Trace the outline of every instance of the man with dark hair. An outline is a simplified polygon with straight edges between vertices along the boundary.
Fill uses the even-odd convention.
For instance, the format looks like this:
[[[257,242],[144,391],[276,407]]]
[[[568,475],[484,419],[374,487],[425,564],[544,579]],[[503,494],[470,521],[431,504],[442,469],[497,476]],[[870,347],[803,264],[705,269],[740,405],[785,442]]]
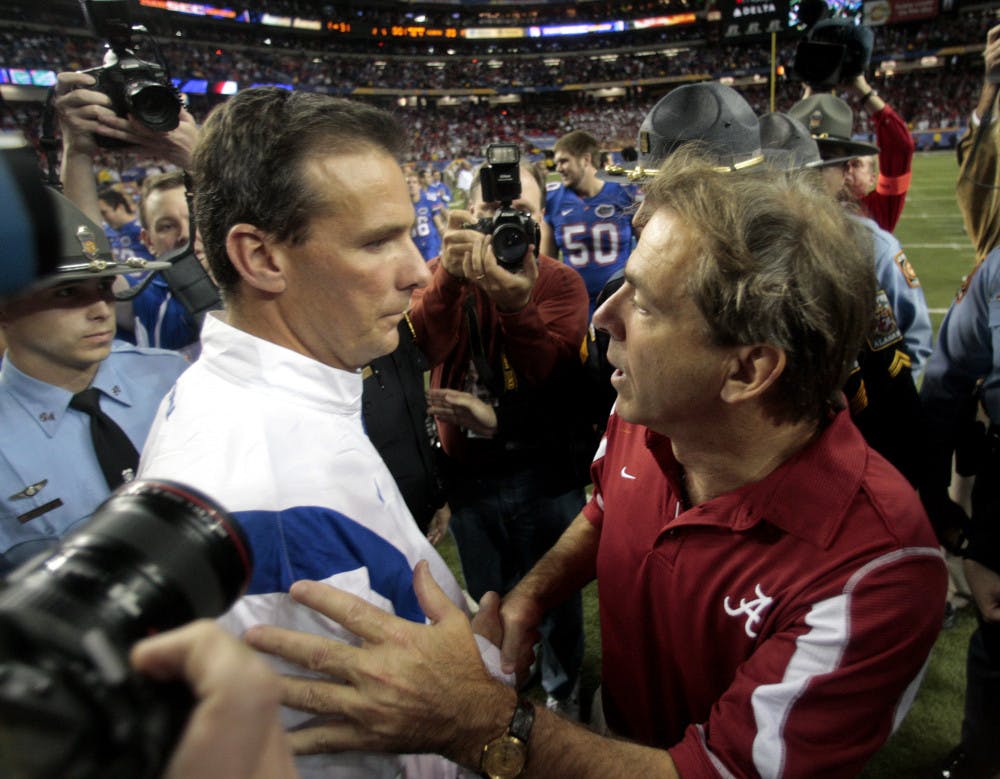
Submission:
[[[338,583],[379,608],[422,623],[425,617],[412,589],[412,568],[419,559],[429,560],[456,608],[466,608],[459,585],[412,519],[392,477],[367,436],[361,421],[362,367],[397,347],[398,328],[415,289],[425,286],[430,274],[410,238],[413,210],[399,163],[403,133],[390,115],[374,107],[324,95],[258,87],[240,92],[209,115],[194,155],[195,209],[209,264],[224,293],[225,315],[209,313],[202,330],[202,355],[162,405],[140,466],[140,476],[174,479],[204,490],[232,511],[250,539],[255,572],[248,592],[221,621],[236,634],[260,622],[348,639],[343,629],[295,604],[286,596],[289,585],[300,577]],[[420,756],[400,757],[360,753],[299,759],[302,776],[386,776],[419,771]],[[302,725],[302,719],[287,711],[286,725]]]
[[[601,613],[603,712],[614,739],[585,730],[532,705],[489,677],[470,645],[471,637],[423,565],[415,571],[418,592],[432,619],[431,626],[408,625],[332,588],[301,581],[292,597],[358,633],[366,644],[346,649],[313,637],[255,628],[246,635],[251,645],[331,675],[337,681],[285,678],[286,702],[339,714],[338,723],[291,734],[297,750],[371,747],[438,750],[492,776],[855,776],[896,727],[910,704],[941,623],[947,569],[913,488],[867,445],[841,406],[841,389],[871,320],[874,291],[870,255],[839,207],[801,178],[763,169],[751,174],[722,172],[716,163],[677,152],[646,189],[639,242],[626,267],[624,284],[595,314],[595,324],[608,332],[618,401],[593,467],[594,496],[556,545],[503,601],[504,657],[519,670],[529,663],[533,631],[545,609],[597,576]]]
[[[526,254],[519,269],[498,265],[488,236],[464,227],[470,222],[493,216],[501,204],[483,201],[482,170],[470,189],[471,212],[453,211],[441,258],[431,263],[432,282],[415,296],[413,320],[417,343],[431,363],[432,411],[455,394],[493,415],[495,423],[487,429],[447,416],[438,419],[441,442],[451,462],[448,497],[452,512],[451,524],[469,593],[478,601],[487,591],[508,592],[557,539],[585,503],[586,469],[597,441],[580,437],[574,413],[579,348],[586,330],[586,293],[580,275],[549,257]],[[545,617],[542,626],[540,669],[548,705],[572,716],[578,716],[578,680],[583,657],[582,603],[578,593]],[[511,205],[540,223],[543,213],[542,179],[535,166],[523,161],[520,166],[521,195]],[[585,451],[572,452],[574,442]]]
[[[131,150],[165,160],[182,168],[189,167],[191,151],[199,133],[192,116],[185,110],[181,111],[179,127],[167,133],[151,131],[138,121],[118,117],[110,106],[110,97],[92,88],[94,77],[86,73],[59,73],[55,103],[62,135],[63,151],[61,174],[67,196],[92,218],[116,219],[117,210],[111,212],[121,195],[104,190],[97,192],[91,160],[99,149],[98,139],[111,139]],[[167,281],[159,274],[128,304],[118,303],[118,325],[139,345],[180,350],[198,341],[198,328],[193,317],[173,295]],[[148,259],[159,258],[187,242],[189,220],[183,185],[183,172],[177,172],[151,177],[157,184],[146,191],[157,193],[150,204],[139,202],[139,222],[133,223],[128,241],[131,254]],[[115,291],[123,291],[141,280],[124,276]],[[125,244],[106,229],[113,246],[117,239],[124,253]]]
[[[623,267],[632,248],[633,239],[631,225],[633,197],[620,183],[600,180],[597,175],[600,148],[596,138],[582,131],[573,131],[560,138],[554,146],[554,162],[563,183],[547,186],[545,220],[548,228],[543,235],[542,253],[554,257],[561,255],[563,262],[575,269],[583,277],[590,299],[590,313],[596,299],[608,278]]]
[[[117,276],[135,271],[159,269],[163,265],[133,258],[126,264],[116,262],[104,233],[65,197],[47,190],[57,222],[49,227],[60,235],[57,271],[0,303],[0,333],[7,340],[0,373],[0,572],[48,548],[90,516],[115,487],[132,478],[157,405],[188,364],[178,355],[160,350],[141,349],[115,340],[116,326],[112,285]]]
[[[138,257],[149,260],[154,259],[141,240],[141,226],[137,220],[133,206],[121,192],[109,186],[99,190],[97,194],[98,206],[105,225],[105,233],[111,243],[114,256],[120,262],[124,262],[130,257]]]
[[[161,258],[188,245],[191,231],[184,172],[179,170],[150,176],[143,181],[139,206],[142,242],[153,256]],[[150,345],[169,349],[182,350],[197,342],[200,329],[195,318],[174,295],[169,283],[162,275],[157,275],[141,293],[130,301],[135,321],[135,341],[140,345]]]
[[[421,177],[415,172],[406,173],[406,182],[415,213],[415,220],[410,234],[424,259],[428,261],[439,255],[441,245],[441,231],[445,224],[445,206],[423,186]]]
[[[430,180],[427,186],[429,192],[437,197],[440,202],[447,208],[450,204],[452,196],[451,189],[443,179],[442,171],[438,168],[432,166],[429,170],[429,176]]]

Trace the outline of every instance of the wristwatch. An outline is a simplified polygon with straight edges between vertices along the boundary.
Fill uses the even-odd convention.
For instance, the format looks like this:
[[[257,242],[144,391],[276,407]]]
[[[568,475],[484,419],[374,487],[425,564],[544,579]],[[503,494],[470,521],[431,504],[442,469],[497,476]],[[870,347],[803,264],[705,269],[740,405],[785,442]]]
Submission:
[[[491,779],[513,779],[522,773],[527,759],[528,749],[528,742],[535,717],[534,705],[530,700],[519,699],[509,726],[504,734],[486,744],[483,748],[481,760],[481,771]]]

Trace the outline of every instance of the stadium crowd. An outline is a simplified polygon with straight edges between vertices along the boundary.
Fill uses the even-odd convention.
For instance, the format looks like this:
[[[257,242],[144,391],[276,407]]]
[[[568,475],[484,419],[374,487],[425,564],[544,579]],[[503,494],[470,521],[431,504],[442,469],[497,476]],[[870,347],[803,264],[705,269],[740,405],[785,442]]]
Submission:
[[[627,147],[656,96],[678,80],[693,77],[766,77],[770,71],[768,48],[758,44],[674,48],[644,56],[618,56],[613,60],[584,55],[561,58],[493,58],[420,60],[391,56],[359,59],[325,52],[262,46],[247,48],[186,40],[182,43],[167,39],[160,45],[174,78],[235,81],[239,84],[276,83],[347,94],[358,88],[380,88],[390,93],[400,90],[496,89],[546,93],[569,84],[624,84],[625,97],[605,102],[563,93],[546,101],[527,95],[522,103],[494,106],[468,99],[458,105],[434,108],[434,98],[421,98],[417,106],[400,108],[404,121],[415,130],[419,158],[443,164],[454,158],[479,156],[485,140],[506,140],[525,144],[580,128],[597,136],[606,148]],[[923,143],[951,144],[975,97],[978,47],[994,15],[982,10],[951,19],[879,29],[873,60],[919,58],[945,45],[971,45],[974,52],[946,55],[938,67],[877,75],[871,82],[898,109],[914,131],[951,129],[944,140]],[[9,67],[67,69],[94,67],[102,60],[103,43],[89,36],[13,30],[0,33],[0,62]],[[800,85],[787,76],[779,80],[776,109],[788,108],[800,96]],[[740,87],[757,112],[770,108],[767,87],[751,84]],[[32,108],[17,108],[22,129],[33,135],[37,122]],[[790,73],[796,45],[787,42],[779,51],[777,63]],[[219,98],[192,97],[192,112],[202,118]],[[857,114],[856,134],[872,136],[865,112]]]

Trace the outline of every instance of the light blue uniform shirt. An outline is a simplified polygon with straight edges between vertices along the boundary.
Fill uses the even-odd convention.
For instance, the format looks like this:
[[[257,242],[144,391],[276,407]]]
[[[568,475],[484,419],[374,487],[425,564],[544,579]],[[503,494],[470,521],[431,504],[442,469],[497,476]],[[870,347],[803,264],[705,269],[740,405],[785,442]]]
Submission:
[[[922,374],[932,350],[933,334],[928,307],[920,283],[899,242],[892,234],[880,228],[872,219],[853,217],[873,233],[875,269],[878,286],[887,295],[897,323],[902,333],[906,350],[912,361],[911,370],[915,383]]]
[[[949,309],[940,327],[937,347],[928,363],[921,391],[921,398],[932,422],[947,428],[955,425],[978,380],[983,377],[981,400],[992,423],[1000,423],[1000,247],[990,253],[966,281],[956,300]]]
[[[7,358],[0,367],[0,569],[19,563],[45,549],[86,519],[110,493],[92,446],[89,415],[67,407],[74,393],[25,375]],[[188,365],[178,354],[164,350],[142,349],[116,341],[108,358],[102,362],[91,385],[101,391],[101,407],[126,433],[137,449],[141,451],[161,399]]]

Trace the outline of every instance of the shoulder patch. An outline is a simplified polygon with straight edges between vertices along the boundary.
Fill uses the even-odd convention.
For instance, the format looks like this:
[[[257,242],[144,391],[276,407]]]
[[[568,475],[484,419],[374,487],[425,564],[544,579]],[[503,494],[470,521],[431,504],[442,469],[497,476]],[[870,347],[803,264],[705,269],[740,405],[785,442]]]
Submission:
[[[975,274],[983,264],[984,260],[980,259],[975,266],[963,279],[955,298],[956,303],[960,302],[965,296]]]
[[[546,191],[551,192],[561,188],[562,184],[558,181],[551,181],[546,183]]]
[[[902,273],[909,287],[914,288],[920,287],[920,282],[912,265],[906,256],[904,251],[900,250],[894,257],[894,261]]]
[[[615,211],[615,207],[610,204],[600,204],[595,209],[595,215],[601,218],[608,218],[614,215]]]
[[[872,351],[879,351],[903,340],[902,335],[894,315],[888,296],[884,290],[878,290],[876,297],[876,308],[871,332],[867,339]]]

